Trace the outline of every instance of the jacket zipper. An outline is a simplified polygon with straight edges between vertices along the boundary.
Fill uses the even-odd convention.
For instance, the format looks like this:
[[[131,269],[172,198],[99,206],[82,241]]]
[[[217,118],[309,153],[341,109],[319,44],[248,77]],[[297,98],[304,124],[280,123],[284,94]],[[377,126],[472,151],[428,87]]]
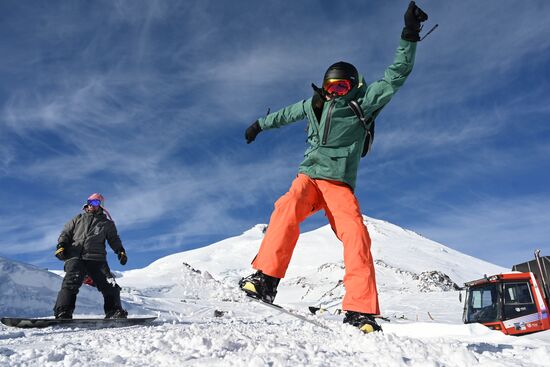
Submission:
[[[333,100],[329,106],[326,119],[324,132],[323,136],[322,145],[326,145],[327,144],[328,136],[330,129],[332,111],[333,111],[335,104],[335,100]]]

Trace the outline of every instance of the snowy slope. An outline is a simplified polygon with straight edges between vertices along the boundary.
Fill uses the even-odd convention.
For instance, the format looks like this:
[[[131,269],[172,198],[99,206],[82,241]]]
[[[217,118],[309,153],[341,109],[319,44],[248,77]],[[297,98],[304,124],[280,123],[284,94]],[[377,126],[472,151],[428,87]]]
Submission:
[[[58,292],[61,286],[62,278],[46,270],[30,265],[19,262],[9,260],[0,257],[0,315],[5,316],[51,316],[53,312],[52,310],[56,300]],[[86,286],[81,289],[75,312],[84,314],[96,311],[102,304],[99,299],[96,290]]]
[[[443,291],[444,283],[421,274],[437,270],[457,283],[506,270],[458,252],[386,222],[365,218],[371,233],[383,313],[390,317],[391,322],[381,322],[385,332],[364,335],[355,328],[342,324],[342,316],[328,313],[313,317],[330,329],[316,327],[247,300],[235,287],[237,278],[251,272],[249,265],[261,242],[263,226],[259,225],[239,236],[196,250],[175,254],[158,260],[145,268],[124,272],[117,281],[123,288],[122,296],[133,314],[159,314],[159,320],[154,325],[102,330],[66,329],[20,330],[0,326],[0,366],[182,366],[515,366],[550,366],[550,331],[519,338],[507,336],[479,325],[462,325],[457,291]],[[328,226],[301,235],[288,275],[282,283],[277,301],[301,312],[310,304],[316,303],[338,308],[343,289],[338,283],[342,276],[341,246]],[[13,267],[7,272],[0,272],[0,281],[30,270],[47,277],[42,270],[7,261]],[[13,308],[29,311],[29,305],[14,299]],[[97,317],[101,317],[100,295],[95,292]],[[31,283],[21,293],[36,291]],[[52,286],[51,292],[57,292],[57,286]]]
[[[364,216],[365,221],[372,239],[372,252],[375,260],[380,260],[392,268],[417,273],[433,270],[440,270],[446,273],[456,282],[461,284],[468,280],[488,274],[497,273],[508,270],[461,253],[443,245],[423,237],[413,232],[384,221],[374,219]],[[241,274],[242,270],[249,271],[249,265],[260,245],[265,225],[259,225],[240,236],[228,239],[209,246],[167,257],[156,262],[151,265],[167,266],[170,261],[182,259],[197,268],[204,269],[216,275],[227,276]],[[341,263],[342,255],[342,246],[328,225],[301,235],[287,273],[287,277],[295,277],[314,272],[323,264]]]

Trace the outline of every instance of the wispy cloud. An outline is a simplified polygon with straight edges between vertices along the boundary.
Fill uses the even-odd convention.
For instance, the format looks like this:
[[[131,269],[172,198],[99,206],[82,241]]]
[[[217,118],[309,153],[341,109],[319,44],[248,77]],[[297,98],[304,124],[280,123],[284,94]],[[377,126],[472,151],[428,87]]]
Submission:
[[[476,203],[454,207],[443,208],[434,213],[429,223],[417,224],[415,229],[431,238],[446,243],[452,243],[454,248],[484,259],[507,267],[530,259],[535,249],[542,249],[543,254],[550,254],[550,246],[547,241],[550,235],[547,219],[550,215],[550,202],[547,197],[520,196],[506,199],[483,198]]]
[[[81,202],[91,191],[102,191],[124,237],[136,244],[136,250],[145,252],[155,248],[151,243],[166,249],[197,245],[197,238],[209,233],[233,234],[250,225],[267,220],[274,200],[287,189],[300,161],[304,145],[303,124],[262,134],[252,146],[243,144],[243,129],[269,107],[276,109],[312,95],[309,82],[319,82],[327,65],[342,59],[355,63],[370,82],[379,78],[391,60],[399,38],[405,3],[374,4],[356,1],[326,5],[313,1],[299,2],[288,12],[288,4],[276,3],[246,4],[199,2],[126,1],[120,0],[82,9],[62,4],[40,13],[23,3],[17,6],[21,18],[3,23],[4,31],[17,41],[3,43],[0,67],[5,87],[0,87],[1,115],[0,177],[11,180],[2,182],[2,202],[19,201],[0,210],[4,222],[0,229],[4,244],[24,244],[23,252],[44,251],[56,237],[63,223],[78,211]],[[417,64],[411,78],[380,117],[373,156],[361,171],[360,200],[374,206],[378,213],[404,219],[404,224],[419,222],[396,210],[414,210],[428,222],[445,212],[432,210],[436,201],[447,207],[461,206],[456,190],[481,174],[500,174],[510,166],[526,165],[530,158],[542,161],[547,148],[540,140],[532,144],[522,132],[517,150],[500,147],[508,130],[523,118],[549,115],[548,106],[537,102],[549,94],[546,83],[525,86],[517,75],[527,68],[540,67],[547,58],[549,25],[541,16],[548,7],[542,0],[521,8],[509,0],[498,5],[471,2],[426,4],[431,23],[440,22],[440,28],[418,47]],[[548,134],[543,124],[532,119],[532,134]],[[377,195],[396,206],[392,212]],[[489,196],[488,205],[498,203],[497,196]],[[444,223],[451,234],[451,221]],[[456,219],[466,211],[455,211]]]
[[[36,219],[31,222],[28,214],[18,213],[11,213],[10,216],[2,216],[2,223],[0,230],[3,234],[5,238],[1,243],[2,247],[1,253],[10,256],[24,254],[39,253],[45,251],[49,252],[54,250],[59,236],[64,223],[70,218],[63,218],[57,214],[52,217],[44,217],[36,216]],[[54,219],[58,220],[57,224]]]

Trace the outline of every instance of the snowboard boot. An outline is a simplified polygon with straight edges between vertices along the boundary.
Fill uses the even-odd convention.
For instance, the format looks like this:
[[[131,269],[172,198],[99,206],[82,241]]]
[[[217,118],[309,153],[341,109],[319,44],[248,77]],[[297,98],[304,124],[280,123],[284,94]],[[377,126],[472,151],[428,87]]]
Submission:
[[[376,331],[382,331],[382,328],[377,323],[374,318],[372,314],[361,313],[353,311],[346,311],[345,317],[343,322],[349,324],[358,328],[365,333],[368,333]]]
[[[126,319],[128,314],[129,313],[125,310],[121,308],[120,308],[106,313],[105,319]]]
[[[68,311],[60,311],[55,314],[55,319],[60,319],[69,320],[73,318],[72,316],[72,312]]]
[[[262,273],[261,271],[257,271],[257,272],[246,277],[241,279],[239,283],[240,288],[250,296],[261,300],[268,303],[273,303],[274,300],[277,293],[276,289],[280,280],[279,278],[272,277]]]

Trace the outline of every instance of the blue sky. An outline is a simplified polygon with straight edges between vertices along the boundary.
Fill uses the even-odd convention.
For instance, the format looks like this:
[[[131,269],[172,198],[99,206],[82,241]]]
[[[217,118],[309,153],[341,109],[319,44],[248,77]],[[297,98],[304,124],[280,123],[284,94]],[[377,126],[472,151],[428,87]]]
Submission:
[[[255,224],[268,222],[274,201],[287,190],[305,151],[305,122],[262,133],[252,145],[244,143],[244,129],[269,109],[275,110],[311,96],[310,82],[320,83],[325,70],[331,63],[342,60],[354,63],[369,83],[380,78],[393,59],[408,1],[302,1],[298,2],[216,1],[5,1],[0,2],[0,199],[0,256],[51,268],[62,268],[52,255],[63,224],[77,214],[89,193],[102,192],[130,257],[126,268],[142,267],[160,257],[240,234]],[[437,23],[441,26],[418,46],[415,68],[406,83],[379,117],[373,151],[361,164],[356,192],[364,214],[398,224],[456,249],[507,267],[530,258],[535,247],[550,255],[550,21],[550,2],[542,0],[526,2],[510,0],[445,2],[417,1],[431,15],[427,27]],[[327,224],[321,213],[304,222],[303,231]],[[111,254],[109,259],[114,269],[122,269]]]

